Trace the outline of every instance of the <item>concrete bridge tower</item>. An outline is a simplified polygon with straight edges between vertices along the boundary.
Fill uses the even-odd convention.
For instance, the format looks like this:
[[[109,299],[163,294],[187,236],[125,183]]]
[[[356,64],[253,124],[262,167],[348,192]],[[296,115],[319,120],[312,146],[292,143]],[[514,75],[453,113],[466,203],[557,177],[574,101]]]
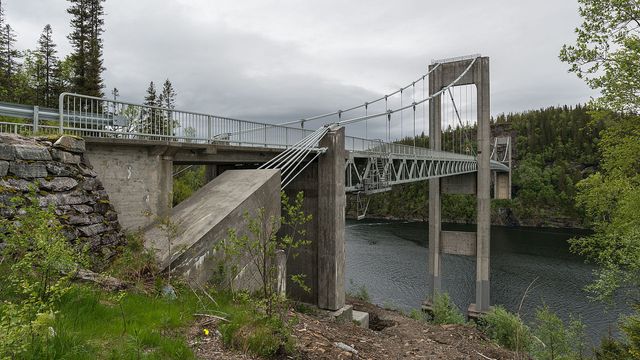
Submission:
[[[478,169],[476,173],[444,178],[429,179],[429,246],[428,279],[432,289],[432,293],[425,303],[425,309],[430,310],[432,297],[442,291],[441,253],[476,256],[476,291],[475,302],[469,306],[469,315],[474,316],[489,310],[490,298],[490,271],[490,189],[491,181],[490,158],[491,154],[490,143],[490,77],[488,57],[479,57],[468,72],[455,85],[475,85],[477,90],[477,150]],[[475,194],[477,198],[477,228],[475,232],[441,231],[441,196],[442,192]],[[473,58],[441,62],[429,77],[429,95],[435,94],[459,77],[472,62]],[[441,94],[429,102],[429,125],[430,149],[441,150],[442,132],[441,134],[442,108]],[[432,64],[430,70],[438,65]]]

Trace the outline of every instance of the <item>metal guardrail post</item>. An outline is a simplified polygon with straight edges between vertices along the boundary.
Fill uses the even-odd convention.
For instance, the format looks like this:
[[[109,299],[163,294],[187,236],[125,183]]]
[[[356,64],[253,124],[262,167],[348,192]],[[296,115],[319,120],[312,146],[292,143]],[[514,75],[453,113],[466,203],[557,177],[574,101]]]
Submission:
[[[63,120],[64,104],[63,104],[65,93],[61,93],[59,97],[59,134],[62,135],[63,133]]]
[[[39,125],[39,106],[34,106],[33,109],[33,133],[34,135],[37,134]]]

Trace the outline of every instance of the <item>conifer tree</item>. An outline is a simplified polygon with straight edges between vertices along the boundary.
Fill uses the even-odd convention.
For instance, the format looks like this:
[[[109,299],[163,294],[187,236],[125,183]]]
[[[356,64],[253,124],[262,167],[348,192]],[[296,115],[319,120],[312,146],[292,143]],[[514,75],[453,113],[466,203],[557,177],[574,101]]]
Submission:
[[[41,62],[41,68],[38,75],[41,86],[40,95],[37,104],[54,108],[56,100],[56,90],[54,85],[58,82],[55,78],[58,73],[59,62],[57,55],[56,45],[53,41],[51,25],[47,24],[44,28],[39,40],[38,43],[37,55]]]
[[[6,101],[15,101],[15,89],[14,78],[19,69],[19,65],[18,60],[21,54],[15,49],[16,35],[13,29],[6,21],[2,2],[0,0],[0,99]]]
[[[145,134],[153,134],[157,133],[158,127],[156,123],[157,121],[157,113],[156,109],[151,108],[147,108],[143,110],[142,119],[141,132]],[[156,107],[158,104],[158,98],[154,82],[151,80],[147,89],[143,104],[150,107]]]
[[[166,79],[164,83],[162,92],[159,99],[159,103],[161,107],[168,109],[175,109],[175,99],[177,95],[173,86],[169,79]]]
[[[103,21],[104,11],[102,4],[105,0],[69,0],[71,4],[67,11],[72,16],[71,23],[72,31],[68,36],[74,50],[73,57],[74,76],[73,79],[72,90],[79,93],[101,97],[103,88],[102,71],[104,70],[102,58],[102,47],[103,45],[101,37],[103,31],[104,19]]]

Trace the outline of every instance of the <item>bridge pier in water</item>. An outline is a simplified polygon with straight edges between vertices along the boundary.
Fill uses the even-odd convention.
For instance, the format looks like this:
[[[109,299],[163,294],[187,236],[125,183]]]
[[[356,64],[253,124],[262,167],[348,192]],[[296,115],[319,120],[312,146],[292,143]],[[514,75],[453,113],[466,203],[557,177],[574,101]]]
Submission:
[[[443,62],[435,69],[436,64],[430,66],[433,72],[429,78],[429,95],[436,94],[464,73],[456,85],[475,85],[477,92],[477,173],[470,175],[461,175],[451,178],[434,178],[429,180],[429,244],[428,279],[432,291],[423,308],[430,311],[435,295],[442,292],[442,253],[476,256],[476,288],[475,303],[470,304],[468,311],[470,317],[486,312],[490,309],[490,194],[491,178],[490,159],[491,155],[490,140],[490,100],[489,57],[480,57],[465,75],[464,71],[474,59]],[[452,193],[475,193],[477,200],[477,227],[475,233],[453,232],[443,232],[441,226],[441,195],[443,191]],[[429,126],[430,148],[434,150],[442,150],[442,131],[441,126],[442,116],[441,95],[437,95],[429,104]]]

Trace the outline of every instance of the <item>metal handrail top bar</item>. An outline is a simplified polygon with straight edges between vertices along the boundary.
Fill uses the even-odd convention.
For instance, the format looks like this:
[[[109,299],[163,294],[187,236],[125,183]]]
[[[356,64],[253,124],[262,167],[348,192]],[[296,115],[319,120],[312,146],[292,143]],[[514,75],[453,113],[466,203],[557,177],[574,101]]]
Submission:
[[[86,99],[102,101],[122,104],[132,106],[145,107],[147,108],[171,112],[175,112],[204,117],[213,117],[218,119],[242,122],[259,126],[265,126],[298,130],[301,130],[296,127],[292,127],[275,124],[257,122],[257,121],[239,119],[216,115],[191,111],[177,109],[173,109],[130,102],[126,101],[116,100],[68,92],[60,93],[60,103],[61,107],[64,96],[73,96]]]

